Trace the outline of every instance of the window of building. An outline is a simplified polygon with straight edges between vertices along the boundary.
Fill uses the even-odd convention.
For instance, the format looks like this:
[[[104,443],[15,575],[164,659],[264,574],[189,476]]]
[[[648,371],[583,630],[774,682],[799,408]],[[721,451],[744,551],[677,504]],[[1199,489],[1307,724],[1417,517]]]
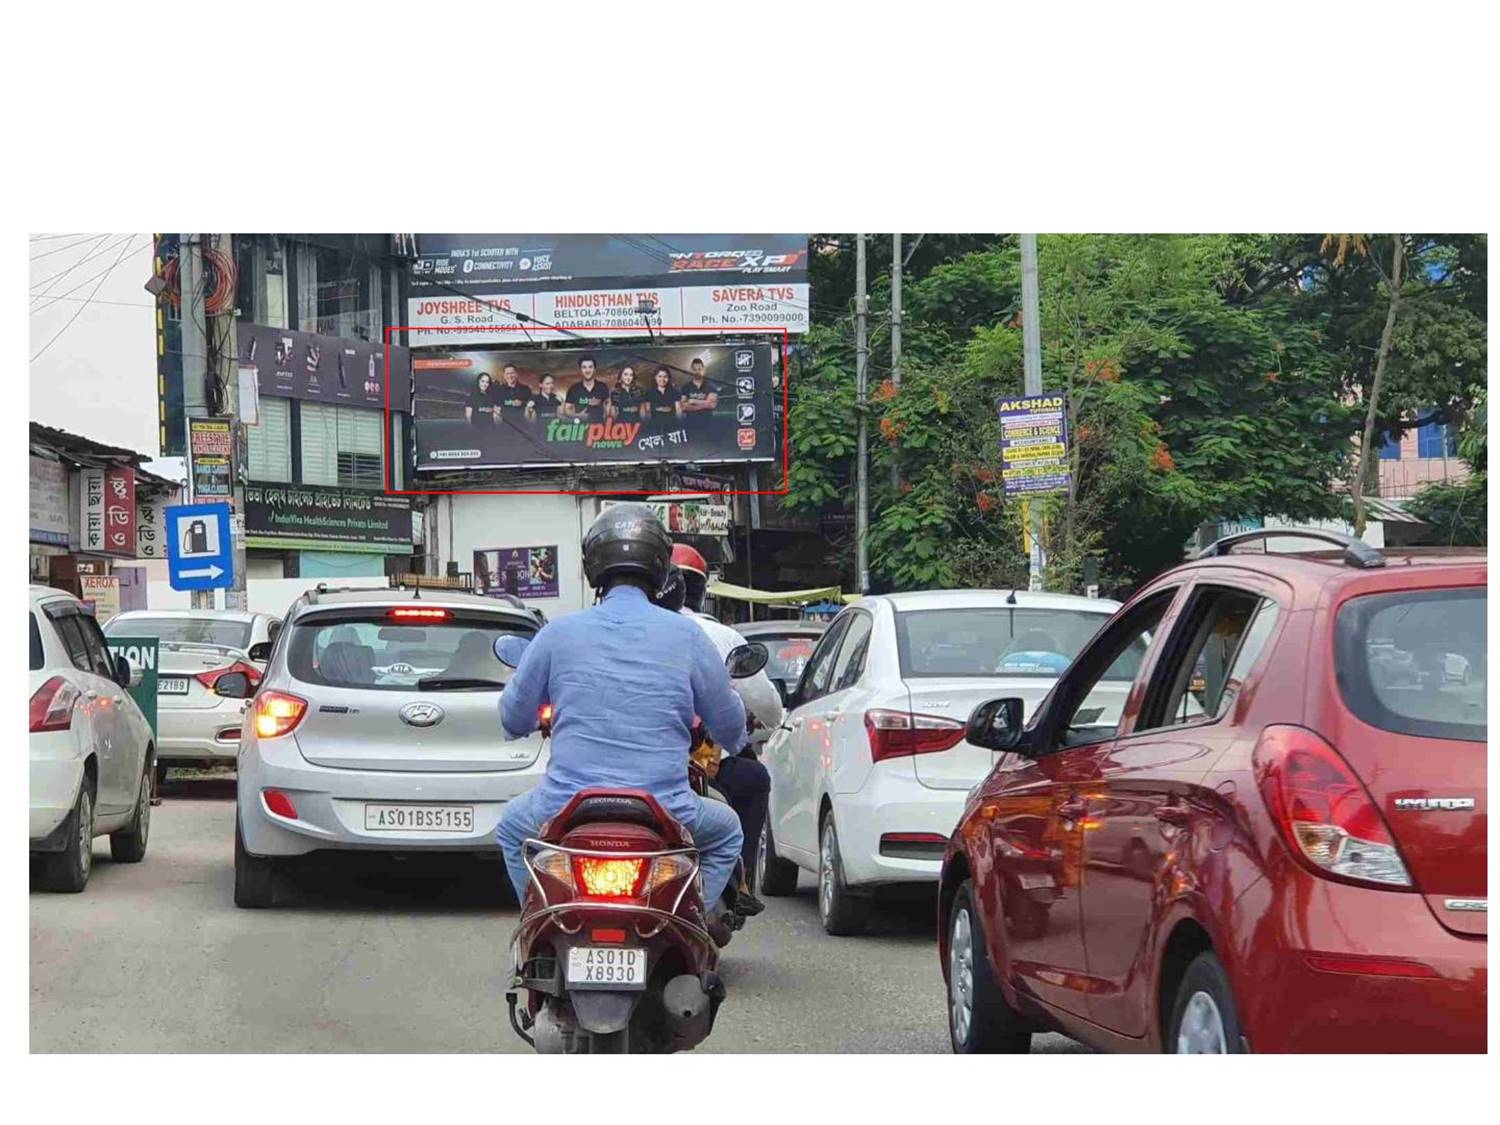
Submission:
[[[301,408],[302,483],[377,489],[384,487],[382,449],[382,411],[302,402]]]
[[[1418,455],[1422,458],[1434,458],[1457,457],[1457,442],[1456,427],[1440,422],[1430,422],[1418,428]]]
[[[1378,454],[1380,460],[1401,460],[1401,439],[1399,435],[1383,434]]]
[[[312,323],[303,322],[302,329],[330,336],[376,340],[380,338],[379,296],[372,284],[372,269],[365,257],[316,246],[309,253],[312,269],[310,302],[314,311]]]
[[[248,443],[248,478],[255,481],[288,482],[292,481],[291,444],[291,400],[266,396],[259,399],[259,424],[246,427]]]

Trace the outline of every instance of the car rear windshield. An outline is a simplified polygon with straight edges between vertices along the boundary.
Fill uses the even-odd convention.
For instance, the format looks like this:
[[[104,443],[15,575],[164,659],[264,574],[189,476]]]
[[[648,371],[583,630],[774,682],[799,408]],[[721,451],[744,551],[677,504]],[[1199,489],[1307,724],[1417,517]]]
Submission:
[[[105,628],[105,634],[110,635],[157,637],[164,643],[191,643],[243,649],[249,645],[252,632],[252,622],[208,615],[157,618],[149,617],[113,618]]]
[[[509,679],[513,671],[497,659],[492,648],[497,637],[512,634],[529,638],[535,632],[531,626],[494,614],[480,612],[458,613],[442,621],[416,624],[393,621],[383,609],[367,613],[346,613],[295,623],[290,637],[287,660],[290,673],[300,681],[337,687],[400,691],[423,690],[495,690]]]
[[[1354,597],[1340,609],[1337,621],[1337,676],[1343,698],[1353,713],[1369,724],[1398,734],[1482,742],[1487,741],[1487,665],[1486,588],[1410,591]]]
[[[44,649],[35,612],[28,613],[29,621],[29,632],[30,660],[29,665],[31,671],[40,670],[44,665]]]
[[[803,669],[817,644],[820,634],[758,634],[748,639],[766,645],[770,656],[764,673],[771,679],[780,679],[789,685],[795,685],[800,679]]]
[[[1110,614],[1027,607],[994,607],[897,612],[895,617],[902,677],[940,676],[1024,676],[1057,677],[1108,619]],[[1133,678],[1140,657],[1117,662],[1120,677]]]

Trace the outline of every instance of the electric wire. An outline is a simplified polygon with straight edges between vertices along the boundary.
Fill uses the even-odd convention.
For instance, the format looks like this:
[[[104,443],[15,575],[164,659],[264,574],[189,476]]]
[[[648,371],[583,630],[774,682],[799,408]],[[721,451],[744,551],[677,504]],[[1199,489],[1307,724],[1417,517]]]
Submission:
[[[97,238],[106,236],[98,236],[91,234],[83,237],[74,242],[61,247],[56,247],[31,256],[28,261],[35,261],[53,254],[66,251],[87,242],[96,241]]]
[[[71,295],[81,289],[95,279],[106,275],[114,268],[111,266],[97,274],[91,275],[69,289],[57,294],[38,295],[39,299],[45,296],[45,300],[30,310],[30,315],[35,315],[49,308],[59,300],[67,299]],[[137,236],[131,236],[131,240]],[[116,242],[116,246],[122,245]]]
[[[118,240],[79,259],[60,272],[42,281],[37,282],[30,285],[31,301],[34,302],[48,296],[46,290],[39,292],[35,291],[42,286],[50,288],[51,284],[60,279],[81,265],[122,246],[134,239],[136,235],[130,234],[124,236]],[[105,235],[102,239],[107,239],[110,235]]]
[[[86,301],[80,306],[56,334],[43,345],[41,349],[30,357],[30,362],[34,362],[42,355],[59,339],[63,336],[89,305]],[[101,275],[90,298],[97,292],[107,278],[110,272],[124,261],[129,251],[128,244],[121,252],[113,264],[110,270]],[[138,236],[130,236],[132,241]]]

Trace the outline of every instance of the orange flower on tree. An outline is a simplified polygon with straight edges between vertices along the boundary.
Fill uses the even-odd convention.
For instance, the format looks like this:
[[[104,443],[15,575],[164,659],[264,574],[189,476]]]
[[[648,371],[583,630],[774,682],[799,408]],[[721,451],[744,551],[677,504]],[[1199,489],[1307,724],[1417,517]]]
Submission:
[[[990,511],[994,504],[994,500],[989,494],[981,492],[976,497],[976,504],[981,512],[986,512]]]
[[[891,379],[884,379],[879,385],[872,396],[875,400],[883,402],[889,401],[895,397],[897,393],[897,389]]]
[[[896,444],[898,437],[905,430],[906,422],[896,420],[890,417],[883,417],[880,422],[880,430],[883,437],[892,445]]]
[[[1164,443],[1159,443],[1151,456],[1152,467],[1161,472],[1172,472],[1176,468],[1175,463],[1169,451]]]
[[[1118,382],[1121,372],[1118,362],[1114,358],[1106,357],[1099,359],[1093,359],[1085,361],[1083,370],[1086,376],[1106,382]]]

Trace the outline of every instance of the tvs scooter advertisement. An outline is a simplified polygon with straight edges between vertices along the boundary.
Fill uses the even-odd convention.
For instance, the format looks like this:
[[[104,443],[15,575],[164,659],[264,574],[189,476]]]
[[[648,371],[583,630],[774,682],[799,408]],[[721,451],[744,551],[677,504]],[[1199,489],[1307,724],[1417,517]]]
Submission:
[[[605,347],[593,349],[424,352],[413,360],[417,470],[554,466],[562,464],[712,463],[774,461],[779,434],[771,411],[779,350],[767,345],[694,344],[677,346]]]
[[[809,330],[808,244],[806,234],[425,234],[417,236],[418,253],[411,270],[407,321],[411,344],[449,346],[494,342],[493,327],[526,324],[534,341],[550,341],[584,337],[606,338],[647,324],[638,310],[643,299],[657,308],[650,321],[669,335],[675,327],[715,328],[726,333],[747,329],[784,328],[793,335]]]

